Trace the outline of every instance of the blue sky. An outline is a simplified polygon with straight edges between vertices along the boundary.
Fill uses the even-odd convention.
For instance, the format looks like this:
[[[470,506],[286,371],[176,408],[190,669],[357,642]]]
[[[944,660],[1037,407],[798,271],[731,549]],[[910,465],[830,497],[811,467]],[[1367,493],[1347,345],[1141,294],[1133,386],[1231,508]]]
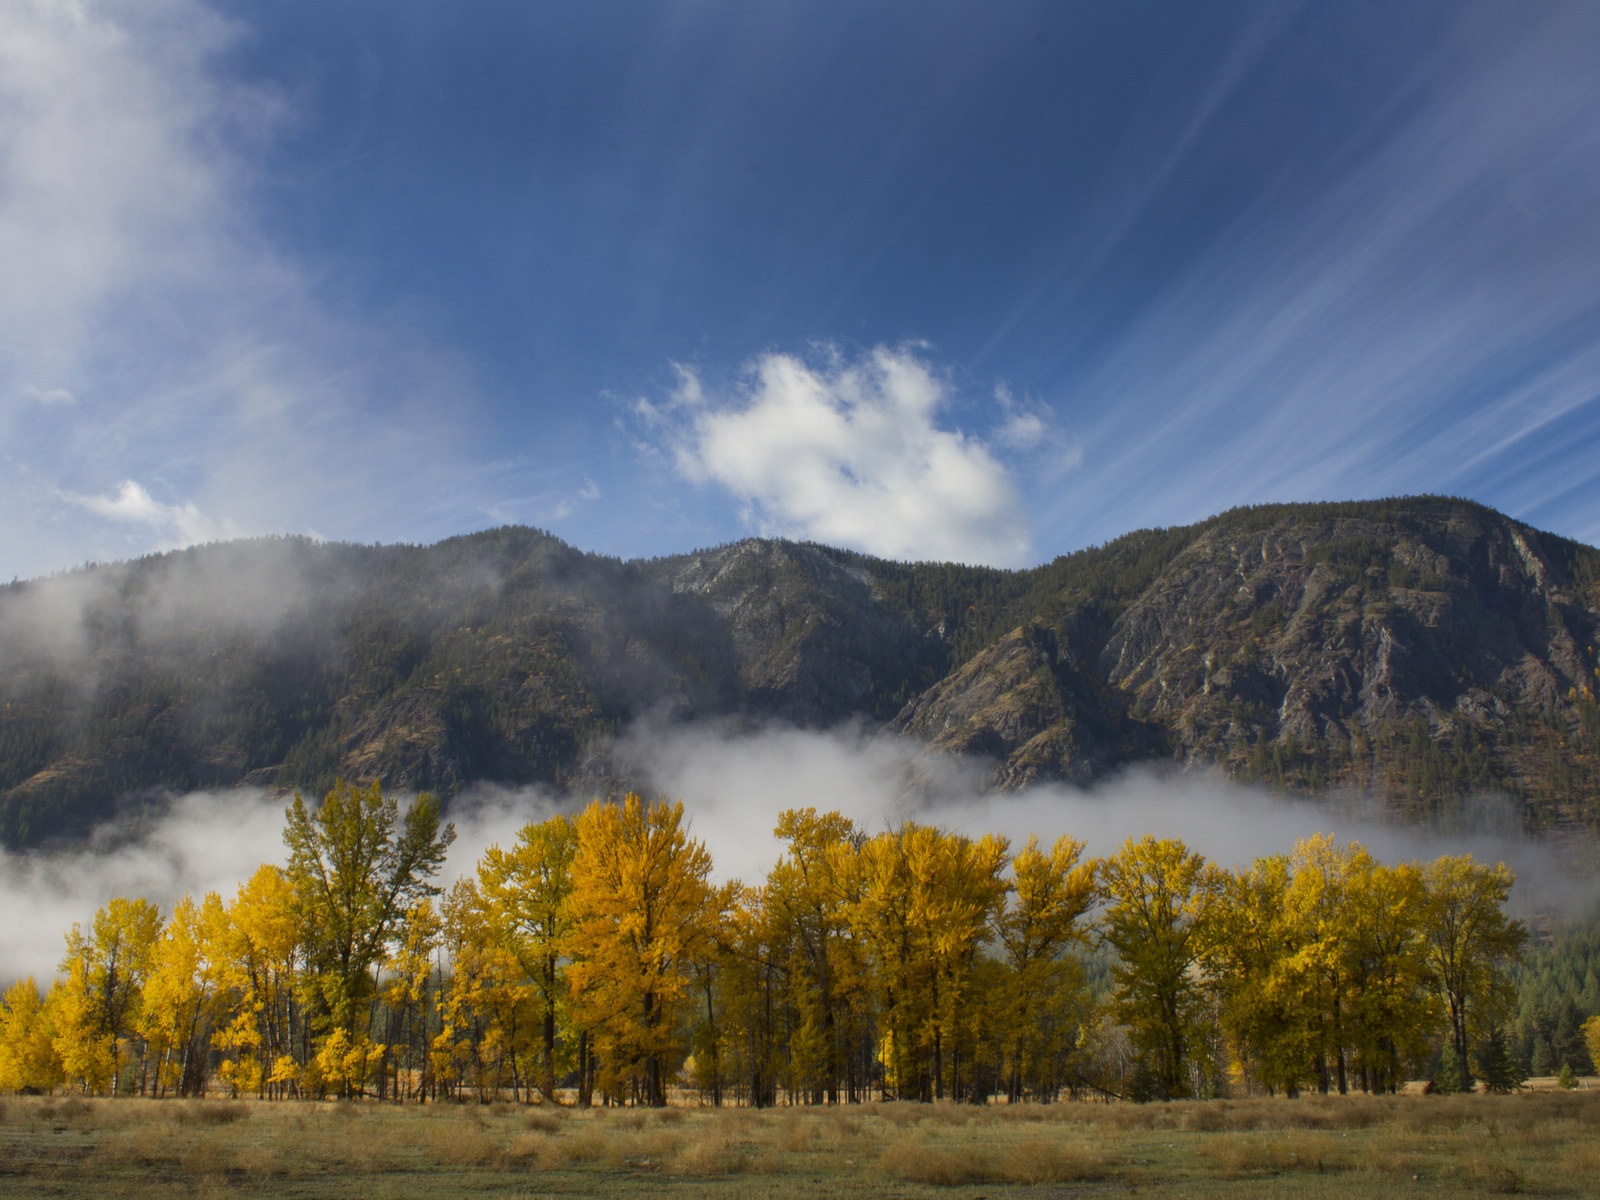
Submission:
[[[582,548],[627,556],[673,553],[757,533],[811,538],[891,556],[1028,565],[1138,527],[1187,523],[1239,503],[1441,492],[1469,496],[1560,534],[1600,542],[1600,6],[1592,3],[844,3],[476,3],[19,0],[0,11],[0,579],[230,536],[290,532],[361,541],[426,541],[506,522],[540,525]]]

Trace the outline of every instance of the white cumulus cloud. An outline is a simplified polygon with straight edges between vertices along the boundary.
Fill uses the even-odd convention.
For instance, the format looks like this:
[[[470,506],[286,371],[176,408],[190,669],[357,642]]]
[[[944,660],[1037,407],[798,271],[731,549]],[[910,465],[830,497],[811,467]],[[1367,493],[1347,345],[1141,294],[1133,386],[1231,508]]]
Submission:
[[[940,423],[949,398],[947,385],[913,350],[879,347],[855,361],[831,360],[820,365],[783,353],[767,353],[753,364],[742,387],[729,397],[709,396],[697,376],[681,367],[682,381],[671,406],[651,410],[654,417],[672,422],[678,470],[693,481],[718,484],[739,499],[744,519],[764,534],[812,539],[892,558],[946,560],[1011,566],[1026,562],[1031,547],[1024,510],[1007,468],[981,439]]]
[[[241,531],[228,520],[208,517],[191,501],[175,504],[162,504],[135,480],[124,480],[113,496],[79,496],[78,503],[90,512],[116,521],[145,526],[169,538],[178,546],[237,537]]]

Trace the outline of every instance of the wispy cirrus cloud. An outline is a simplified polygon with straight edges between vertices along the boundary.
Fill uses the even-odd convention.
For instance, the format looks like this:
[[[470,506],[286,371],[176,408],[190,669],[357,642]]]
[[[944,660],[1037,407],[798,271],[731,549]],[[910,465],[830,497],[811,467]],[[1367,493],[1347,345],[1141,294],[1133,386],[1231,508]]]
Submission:
[[[763,534],[813,539],[898,559],[937,559],[1014,566],[1026,560],[1031,545],[1026,515],[1009,469],[984,440],[943,423],[950,398],[948,385],[913,349],[880,347],[852,361],[830,351],[819,363],[782,353],[765,353],[750,366],[741,385],[725,395],[708,394],[698,374],[680,367],[680,385],[669,405],[643,403],[635,410],[667,438],[681,476],[727,489],[740,503],[742,520]],[[1037,415],[1019,410],[1000,435],[1032,444],[1044,431]]]
[[[1321,149],[1349,156],[1350,167],[1306,198],[1265,191],[1183,267],[1165,277],[1153,297],[1074,378],[1061,416],[1082,432],[1087,458],[1057,516],[1085,541],[1139,525],[1175,523],[1237,503],[1437,490],[1464,493],[1593,541],[1600,535],[1592,504],[1563,502],[1600,485],[1599,295],[1594,267],[1600,247],[1600,83],[1592,62],[1600,12],[1586,5],[1553,5],[1515,16],[1464,6],[1455,41],[1421,62],[1354,142]]]
[[[40,388],[32,384],[22,387],[22,395],[28,400],[40,405],[49,406],[74,404],[77,400],[70,391],[64,388]]]
[[[222,62],[248,33],[196,0],[26,2],[0,10],[0,444],[0,521],[8,530],[5,572],[36,573],[87,558],[119,557],[240,532],[326,531],[335,536],[409,536],[420,528],[453,533],[480,520],[493,480],[467,468],[461,418],[473,410],[470,372],[403,321],[354,313],[332,299],[327,267],[278,245],[264,233],[262,162],[297,114],[282,95],[229,74]]]

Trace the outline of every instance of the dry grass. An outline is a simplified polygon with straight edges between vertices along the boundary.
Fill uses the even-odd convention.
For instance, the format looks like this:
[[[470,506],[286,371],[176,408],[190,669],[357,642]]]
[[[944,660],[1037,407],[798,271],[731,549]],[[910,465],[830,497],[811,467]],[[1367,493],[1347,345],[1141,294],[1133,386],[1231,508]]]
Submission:
[[[1319,1174],[1348,1169],[1353,1162],[1346,1152],[1348,1145],[1329,1134],[1296,1131],[1229,1136],[1203,1141],[1197,1149],[1223,1179],[1234,1179],[1257,1174],[1309,1173]]]
[[[518,1105],[392,1105],[7,1098],[0,1123],[0,1194],[24,1198],[83,1195],[153,1198],[243,1195],[281,1200],[340,1192],[339,1181],[361,1180],[352,1195],[408,1200],[434,1195],[620,1197],[806,1200],[829,1196],[932,1198],[979,1186],[992,1198],[1172,1190],[1212,1200],[1283,1194],[1355,1198],[1419,1182],[1448,1194],[1587,1196],[1600,1169],[1600,1091],[1496,1097],[1316,1097],[1146,1105],[1070,1104],[980,1107],[899,1103],[825,1109],[578,1110]]]
[[[172,1118],[181,1124],[194,1125],[229,1125],[248,1118],[253,1110],[249,1104],[228,1100],[191,1100],[177,1102],[171,1113]]]
[[[1019,1184],[1060,1184],[1102,1179],[1109,1173],[1109,1160],[1100,1149],[1089,1145],[1031,1139],[1009,1147],[993,1164],[994,1177],[1000,1181]]]
[[[884,1149],[877,1158],[876,1168],[893,1179],[939,1186],[984,1183],[1035,1185],[1068,1183],[1105,1178],[1111,1169],[1105,1152],[1085,1142],[1062,1137],[1045,1138],[1031,1132],[1020,1138],[979,1118],[988,1136],[981,1140],[967,1138],[951,1141],[940,1130],[904,1135]]]
[[[527,1115],[523,1123],[525,1128],[531,1131],[548,1134],[557,1132],[564,1127],[564,1121],[557,1112],[538,1110]]]
[[[1600,1177],[1600,1141],[1591,1141],[1565,1146],[1561,1152],[1560,1161],[1562,1170],[1573,1174]]]
[[[561,1137],[550,1139],[545,1162],[549,1166],[597,1165],[610,1163],[613,1159],[613,1151],[616,1139],[597,1124],[590,1124],[585,1128],[574,1128],[565,1132]]]
[[[1497,1194],[1515,1194],[1525,1190],[1524,1172],[1520,1166],[1507,1157],[1473,1154],[1463,1161],[1461,1173],[1465,1181],[1476,1190],[1485,1191]]]
[[[877,1169],[895,1179],[941,1186],[985,1182],[990,1176],[983,1154],[976,1148],[959,1150],[928,1143],[920,1137],[911,1136],[900,1139],[886,1148],[877,1159]]]
[[[676,1174],[694,1177],[723,1177],[740,1173],[745,1169],[749,1161],[736,1142],[727,1137],[708,1132],[694,1140],[680,1146],[667,1165]]]

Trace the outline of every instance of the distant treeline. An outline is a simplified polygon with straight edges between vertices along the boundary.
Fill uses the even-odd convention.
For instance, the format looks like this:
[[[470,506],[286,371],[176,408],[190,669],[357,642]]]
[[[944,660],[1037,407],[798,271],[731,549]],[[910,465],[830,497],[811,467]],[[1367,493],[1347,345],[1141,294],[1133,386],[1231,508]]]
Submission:
[[[0,1088],[148,1095],[367,1096],[396,1101],[499,1096],[660,1105],[678,1087],[714,1103],[840,1103],[878,1098],[1039,1101],[1089,1094],[1149,1099],[1226,1094],[1396,1090],[1404,1080],[1430,1076],[1440,1089],[1520,1084],[1512,975],[1528,934],[1504,913],[1512,873],[1459,855],[1388,867],[1359,846],[1318,836],[1231,873],[1175,841],[1146,836],[1096,860],[1071,836],[1014,849],[1001,836],[972,837],[912,822],[871,837],[838,812],[784,811],[775,830],[783,854],[759,886],[713,883],[710,853],[686,832],[682,805],[628,797],[525,826],[510,847],[494,847],[445,895],[432,881],[454,835],[427,794],[404,811],[378,788],[337,784],[314,811],[296,797],[286,816],[287,867],[263,865],[233,898],[183,899],[165,919],[148,899],[118,898],[68,934],[61,975],[44,994],[29,978],[0,1004]]]

